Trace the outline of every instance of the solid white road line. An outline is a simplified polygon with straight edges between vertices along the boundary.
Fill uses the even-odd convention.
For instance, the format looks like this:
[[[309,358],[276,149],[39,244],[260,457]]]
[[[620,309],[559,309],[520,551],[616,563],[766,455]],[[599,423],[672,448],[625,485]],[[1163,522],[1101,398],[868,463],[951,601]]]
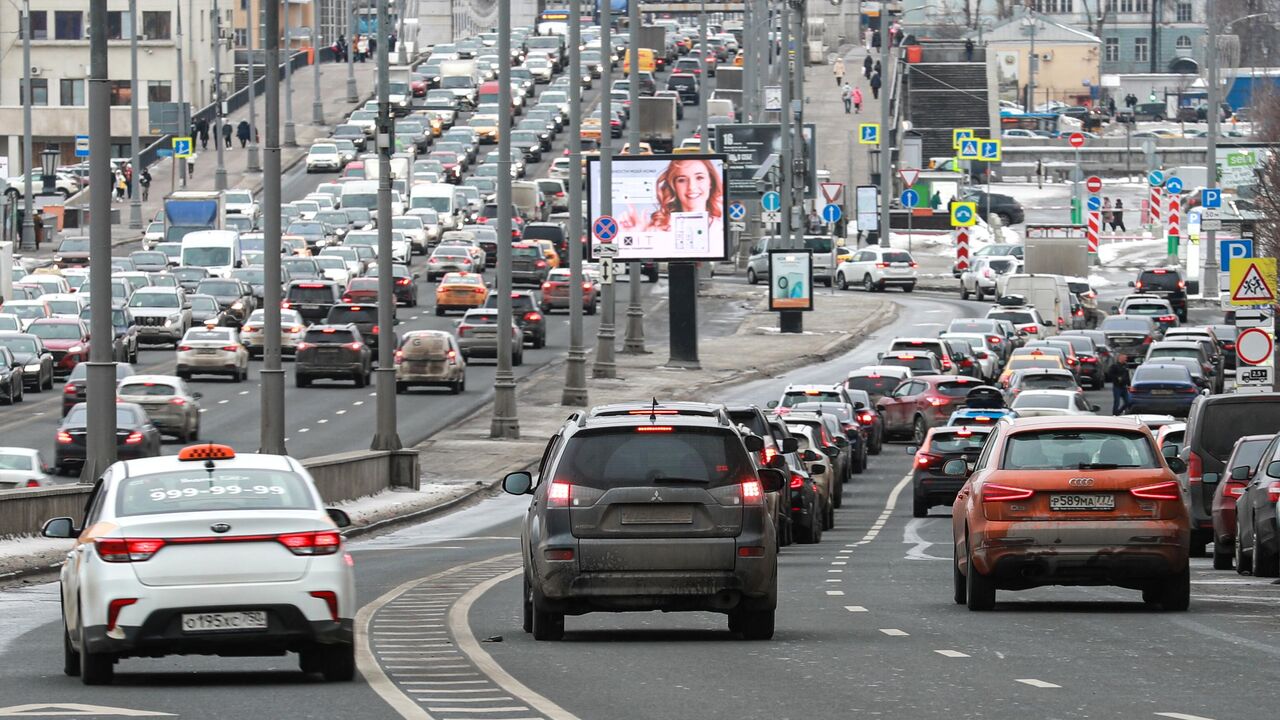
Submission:
[[[492,588],[502,582],[519,576],[524,572],[522,567],[489,579],[471,588],[451,608],[449,614],[449,625],[458,648],[478,669],[497,685],[518,699],[526,703],[552,720],[579,720],[576,716],[525,685],[508,673],[482,648],[472,632],[468,620],[469,611],[476,601]],[[514,710],[527,708],[510,708]]]
[[[949,658],[966,658],[971,656],[967,654],[959,651],[951,650],[935,650],[936,653]]]
[[[1061,688],[1061,686],[1056,684],[1036,679],[1016,679],[1016,682],[1022,683],[1037,688]]]
[[[859,542],[854,545],[865,544],[875,539],[893,513],[900,495],[905,488],[912,483],[912,474],[908,473],[902,477],[892,490],[887,499],[884,508],[875,522]]]

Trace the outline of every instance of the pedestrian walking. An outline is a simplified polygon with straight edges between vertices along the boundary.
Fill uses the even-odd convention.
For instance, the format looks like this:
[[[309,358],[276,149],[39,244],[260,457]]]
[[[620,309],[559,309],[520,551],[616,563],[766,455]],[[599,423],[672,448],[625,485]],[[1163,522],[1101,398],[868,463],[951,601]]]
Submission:
[[[144,203],[149,199],[149,190],[152,180],[152,178],[148,170],[144,168],[139,177],[139,184],[141,192],[141,198]]]
[[[396,51],[396,47],[398,40],[396,35],[394,32],[389,35],[388,40],[388,49],[389,53],[393,53]]]
[[[856,87],[853,88],[851,96],[855,111],[855,113],[860,114],[861,107],[863,100],[863,95],[861,89]]]
[[[121,170],[117,170],[114,175],[114,180],[115,202],[122,202],[125,200],[126,190],[126,183],[123,171]]]
[[[877,59],[874,63],[873,70],[873,74],[877,74],[881,73],[882,68],[881,67],[881,62]]]
[[[367,40],[367,54],[372,57],[377,50],[377,44],[376,37],[370,36]]]
[[[364,63],[369,52],[369,41],[368,36],[360,35],[356,37],[356,53],[355,57],[356,61]]]
[[[881,47],[881,35],[879,30],[875,30],[872,34],[871,45],[872,49],[877,49]]]
[[[1123,217],[1124,210],[1122,200],[1118,197],[1114,203],[1111,222],[1113,232],[1118,231],[1123,232],[1127,232]]]
[[[1113,415],[1120,415],[1131,405],[1131,397],[1129,393],[1129,387],[1131,380],[1131,375],[1127,365],[1127,355],[1122,353],[1118,355],[1109,372],[1107,378],[1112,383],[1113,397]]]
[[[131,163],[125,162],[123,169],[124,177],[126,185],[126,194],[129,199],[132,199],[133,188],[134,184],[134,172]]]
[[[231,148],[232,144],[233,128],[229,122],[224,122],[222,125],[222,133],[225,148]]]
[[[236,130],[237,138],[239,140],[241,148],[245,148],[251,136],[251,129],[248,121],[242,119],[239,123]]]
[[[941,198],[940,191],[935,191],[930,198],[929,205],[932,210],[938,210],[941,206],[942,202]]]
[[[852,95],[853,87],[846,82],[841,89],[841,98],[844,104],[845,111],[846,115],[851,113],[852,105]]]
[[[207,119],[201,118],[196,121],[195,125],[196,133],[200,140],[202,149],[207,149],[209,134],[209,124]]]
[[[975,46],[972,38],[967,38],[964,47],[966,62],[973,62],[973,57]]]
[[[1105,230],[1110,225],[1114,231],[1113,216],[1111,211],[1112,205],[1110,197],[1104,197],[1101,210],[1100,230]]]
[[[881,86],[881,76],[879,72],[874,72],[870,79],[870,85],[874,99],[878,99],[879,93]]]
[[[837,58],[833,66],[833,74],[834,74],[837,87],[841,87],[846,84],[844,83],[845,69],[845,65],[842,58]]]

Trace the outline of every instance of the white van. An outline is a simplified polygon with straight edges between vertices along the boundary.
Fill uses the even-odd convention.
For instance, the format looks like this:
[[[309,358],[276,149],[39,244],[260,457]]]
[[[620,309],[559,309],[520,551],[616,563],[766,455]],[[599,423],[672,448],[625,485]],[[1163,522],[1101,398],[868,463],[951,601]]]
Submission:
[[[1060,331],[1066,329],[1071,322],[1071,294],[1065,276],[1045,274],[1012,274],[1005,276],[1002,288],[999,293],[1000,297],[1017,296],[1023,297],[1027,305],[1034,306],[1044,320],[1051,325],[1047,329],[1047,335],[1055,335]]]
[[[243,267],[240,233],[232,230],[203,230],[189,233],[182,239],[181,256],[181,266],[206,268],[212,275],[224,278],[230,278],[233,270]]]
[[[467,205],[454,185],[446,183],[419,183],[412,186],[407,214],[414,215],[415,211],[434,210],[438,215],[442,231],[457,228],[459,212]]]
[[[340,206],[344,208],[364,208],[376,214],[377,200],[378,180],[355,180],[343,183]]]

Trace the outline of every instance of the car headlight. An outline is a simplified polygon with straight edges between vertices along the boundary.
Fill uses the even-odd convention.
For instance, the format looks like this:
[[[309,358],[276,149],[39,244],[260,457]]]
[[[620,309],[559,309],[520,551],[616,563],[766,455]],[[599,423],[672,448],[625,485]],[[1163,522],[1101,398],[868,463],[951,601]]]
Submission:
[[[244,306],[242,301],[236,301],[231,305],[231,309],[236,310],[241,310]]]
[[[176,314],[171,316],[166,320],[166,324],[170,324],[180,322],[181,318],[181,314]]]
[[[39,363],[29,364],[24,366],[24,372],[28,372],[39,373],[42,369]]]
[[[84,349],[84,345],[74,345],[67,350],[67,354],[74,354],[82,352]]]

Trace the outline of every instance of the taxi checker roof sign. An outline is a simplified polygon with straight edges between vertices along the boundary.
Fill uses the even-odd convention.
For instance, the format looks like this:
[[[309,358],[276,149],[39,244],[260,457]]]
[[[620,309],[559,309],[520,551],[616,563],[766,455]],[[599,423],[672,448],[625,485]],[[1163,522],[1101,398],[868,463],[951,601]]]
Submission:
[[[602,193],[608,191],[618,228],[613,243],[617,249],[617,261],[651,260],[655,261],[722,260],[728,257],[729,236],[724,155],[673,154],[667,155],[620,156],[612,158],[612,185],[604,187],[600,178],[599,158],[589,158],[587,169],[588,189],[588,217],[594,217],[597,208],[602,207]],[[592,242],[592,256],[596,258],[598,242]]]

